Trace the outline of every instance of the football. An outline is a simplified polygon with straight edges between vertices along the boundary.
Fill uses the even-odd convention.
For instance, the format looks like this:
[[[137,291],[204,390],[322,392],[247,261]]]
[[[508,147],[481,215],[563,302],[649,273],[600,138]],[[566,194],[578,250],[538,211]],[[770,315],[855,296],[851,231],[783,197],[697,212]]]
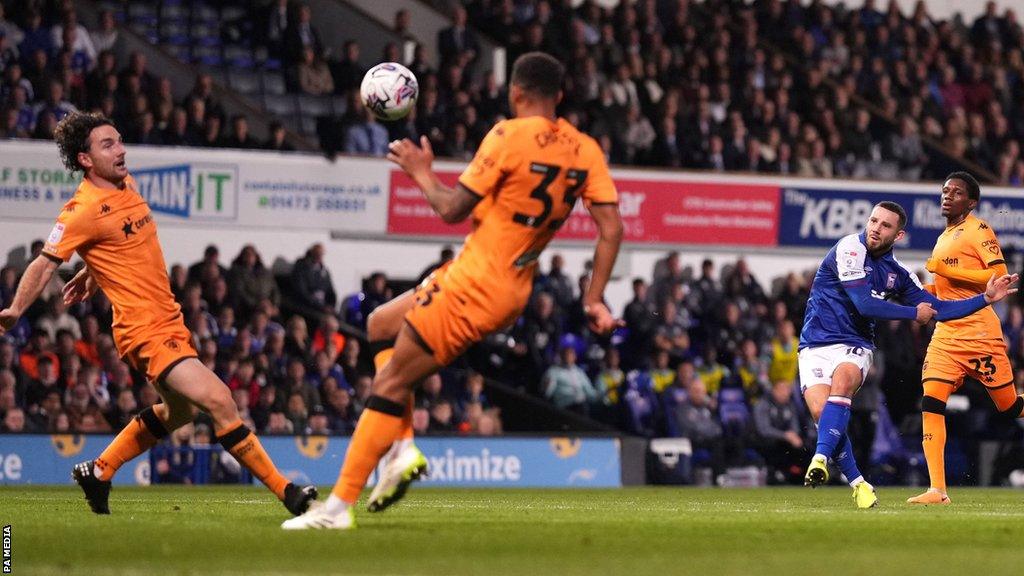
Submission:
[[[400,64],[392,62],[385,62],[372,67],[365,75],[361,84],[361,97],[364,104],[378,119],[388,121],[398,120],[406,116],[415,104],[418,97],[418,84],[414,74],[407,68]]]

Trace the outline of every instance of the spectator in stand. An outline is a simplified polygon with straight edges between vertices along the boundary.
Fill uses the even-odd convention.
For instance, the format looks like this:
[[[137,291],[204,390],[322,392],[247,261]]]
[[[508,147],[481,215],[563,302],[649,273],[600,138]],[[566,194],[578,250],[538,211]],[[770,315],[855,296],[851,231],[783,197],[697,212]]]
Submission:
[[[691,380],[687,388],[687,400],[679,405],[669,417],[675,419],[676,428],[681,436],[689,439],[695,452],[702,452],[701,456],[706,456],[716,478],[725,471],[723,431],[703,380],[698,377]]]
[[[223,146],[228,148],[247,149],[255,149],[260,148],[260,144],[256,140],[249,132],[249,127],[247,117],[243,114],[235,114],[231,120],[231,131],[223,141]]]
[[[36,105],[33,110],[33,115],[36,119],[37,126],[36,133],[39,133],[40,118],[48,113],[54,122],[58,122],[68,114],[78,109],[65,99],[65,91],[64,84],[59,79],[54,79],[49,82],[45,100]],[[52,135],[52,127],[48,131]]]
[[[552,361],[555,356],[555,348],[561,337],[561,321],[557,318],[554,298],[545,291],[535,295],[531,304],[512,330],[512,344],[511,357],[513,358],[515,373],[515,385],[524,389],[535,390],[545,369]]]
[[[260,255],[252,244],[246,244],[232,262],[231,267],[226,276],[234,298],[239,324],[245,324],[251,316],[264,301],[268,301],[275,307],[280,304],[280,293],[276,282],[272,273],[263,263]]]
[[[290,24],[290,17],[288,5],[288,0],[273,0],[261,15],[259,21],[263,41],[267,47],[269,56],[282,61],[285,57],[285,45]]]
[[[600,400],[599,395],[585,372],[576,364],[577,354],[573,341],[565,341],[559,348],[560,364],[549,367],[544,374],[542,381],[542,388],[545,397],[558,408],[568,410],[585,415],[589,414],[590,406]]]
[[[556,252],[551,258],[550,268],[547,274],[540,274],[535,282],[535,290],[549,293],[554,299],[554,304],[558,309],[567,310],[571,307],[574,299],[574,293],[571,279],[564,273],[564,257]]]
[[[460,4],[456,4],[452,9],[452,25],[438,32],[437,44],[442,69],[453,62],[464,62],[471,65],[476,59],[480,52],[480,46],[475,34],[467,26],[467,10]]]
[[[370,314],[380,306],[391,300],[393,295],[391,290],[388,286],[387,276],[382,272],[377,271],[372,273],[365,283],[364,295],[360,307],[363,318],[369,318]]]
[[[263,149],[274,150],[282,152],[287,152],[294,151],[295,147],[286,141],[287,135],[286,130],[283,124],[278,120],[274,120],[270,123],[269,130],[270,136],[263,145]]]
[[[287,28],[285,40],[286,60],[293,64],[301,61],[303,52],[306,48],[310,48],[318,55],[323,54],[323,46],[320,34],[312,24],[312,13],[310,7],[305,4],[300,4],[297,10],[297,16],[294,24]]]
[[[387,130],[377,122],[375,118],[368,108],[360,107],[361,120],[347,128],[344,135],[344,152],[351,154],[361,154],[382,157],[387,154],[388,136]]]
[[[770,483],[798,484],[802,482],[803,468],[808,456],[800,430],[800,425],[796,408],[792,401],[793,381],[778,380],[773,382],[770,394],[754,405],[753,412],[754,429],[760,443],[759,450],[768,465]]]
[[[307,46],[302,50],[301,58],[294,71],[299,89],[303,94],[314,96],[328,95],[334,93],[335,89],[334,80],[328,67],[324,60],[317,55],[312,47]]]
[[[331,314],[337,304],[337,299],[330,273],[324,263],[325,250],[322,244],[317,243],[310,247],[304,256],[296,262],[291,274],[293,303],[299,312],[309,320],[315,320],[318,324],[323,314]]]
[[[346,40],[343,47],[343,57],[332,66],[331,72],[334,80],[335,93],[342,94],[358,89],[367,70],[360,63],[360,44],[354,40]],[[425,79],[418,76],[421,82]]]
[[[100,14],[100,23],[99,28],[89,32],[89,36],[94,48],[98,54],[108,51],[114,51],[118,44],[119,36],[113,11],[109,10],[102,10]]]
[[[24,411],[20,408],[15,406],[5,410],[3,414],[3,419],[0,423],[0,432],[7,433],[23,433],[34,432],[26,418]]]
[[[216,279],[221,278],[226,278],[228,274],[228,270],[219,261],[219,249],[215,244],[210,244],[205,248],[202,260],[191,265],[188,269],[187,279],[189,283],[194,283],[205,287],[211,286]]]

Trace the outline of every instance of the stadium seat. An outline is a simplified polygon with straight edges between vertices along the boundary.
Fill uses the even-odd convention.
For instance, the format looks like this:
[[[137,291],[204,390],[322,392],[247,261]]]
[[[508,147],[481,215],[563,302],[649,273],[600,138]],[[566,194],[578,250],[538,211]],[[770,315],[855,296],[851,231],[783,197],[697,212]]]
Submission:
[[[246,70],[229,69],[228,74],[228,82],[230,87],[240,93],[248,95],[260,92],[260,80],[258,75],[254,72]]]
[[[294,97],[290,95],[274,95],[264,94],[264,106],[270,112],[285,119],[294,116],[297,110],[296,102]]]
[[[309,136],[315,136],[317,133],[317,120],[316,116],[300,115],[300,128],[302,133]]]
[[[280,72],[264,71],[262,74],[262,79],[263,93],[271,95],[283,95],[287,93],[285,81],[283,76]]]
[[[299,110],[305,116],[317,117],[331,114],[331,103],[328,97],[322,97],[303,95],[298,97]]]

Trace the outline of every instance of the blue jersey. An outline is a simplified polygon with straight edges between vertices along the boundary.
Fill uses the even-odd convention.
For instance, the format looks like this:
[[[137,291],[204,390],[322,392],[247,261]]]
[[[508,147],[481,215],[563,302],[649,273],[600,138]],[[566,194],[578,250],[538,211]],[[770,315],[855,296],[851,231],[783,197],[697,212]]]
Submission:
[[[875,319],[916,319],[916,305],[921,302],[935,300],[922,287],[918,279],[895,258],[891,250],[877,257],[868,254],[864,232],[843,237],[829,252],[818,268],[812,284],[799,344],[799,348],[844,344],[873,349],[874,327]],[[900,306],[884,302],[895,298],[911,306]]]

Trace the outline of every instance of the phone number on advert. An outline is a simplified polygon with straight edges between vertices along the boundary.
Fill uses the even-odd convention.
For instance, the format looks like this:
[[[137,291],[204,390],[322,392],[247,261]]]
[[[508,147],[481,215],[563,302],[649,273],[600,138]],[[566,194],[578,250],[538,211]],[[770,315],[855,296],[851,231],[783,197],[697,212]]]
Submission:
[[[260,208],[297,210],[308,211],[312,210],[321,211],[362,212],[366,210],[366,199],[358,199],[323,197],[312,197],[305,195],[280,194],[260,196],[259,203]]]

